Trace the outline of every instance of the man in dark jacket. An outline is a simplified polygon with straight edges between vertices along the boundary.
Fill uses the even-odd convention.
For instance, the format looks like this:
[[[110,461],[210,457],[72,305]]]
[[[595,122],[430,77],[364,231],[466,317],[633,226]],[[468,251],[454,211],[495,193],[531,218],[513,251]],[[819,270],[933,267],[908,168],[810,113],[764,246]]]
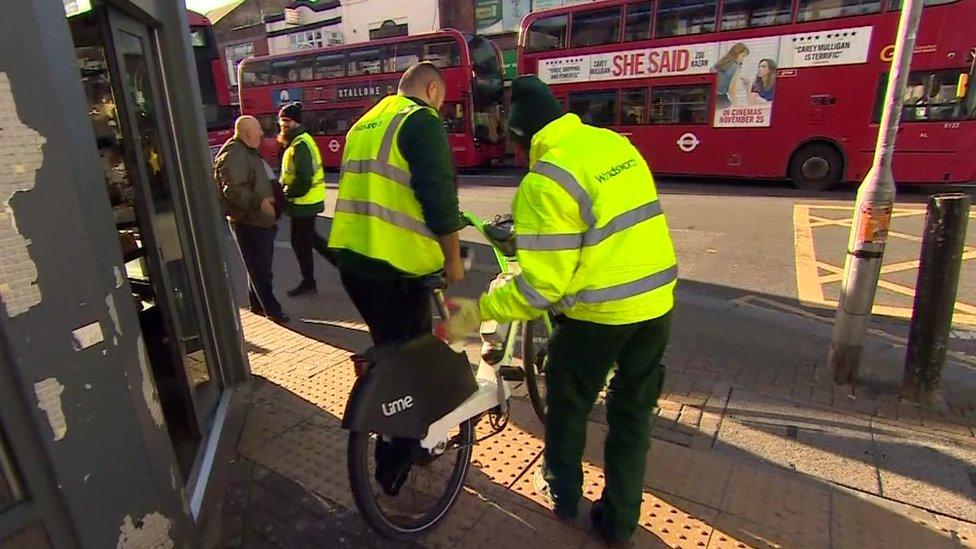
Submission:
[[[215,157],[214,166],[214,177],[220,191],[222,207],[228,216],[250,279],[249,296],[251,311],[282,323],[289,321],[273,292],[272,264],[277,218],[274,201],[273,173],[257,152],[262,135],[262,129],[258,120],[251,116],[241,116],[236,122],[234,136],[225,143]]]
[[[293,103],[283,106],[279,113],[279,142],[285,149],[282,159],[280,180],[288,203],[287,211],[291,219],[291,243],[300,267],[302,279],[298,286],[286,292],[291,297],[318,292],[314,275],[313,248],[332,263],[326,240],[315,231],[315,221],[318,214],[324,211],[325,187],[324,169],[320,152],[314,140],[301,124],[302,112],[301,103]]]

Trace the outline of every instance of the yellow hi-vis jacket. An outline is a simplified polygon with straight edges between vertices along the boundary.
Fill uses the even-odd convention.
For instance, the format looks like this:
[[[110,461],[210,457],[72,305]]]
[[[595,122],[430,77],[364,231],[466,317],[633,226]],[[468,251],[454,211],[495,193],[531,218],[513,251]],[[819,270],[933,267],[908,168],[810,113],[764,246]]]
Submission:
[[[321,154],[313,138],[307,133],[303,133],[295,137],[286,149],[283,155],[281,172],[279,181],[285,190],[294,182],[296,175],[296,169],[294,160],[295,146],[299,143],[304,143],[310,152],[313,163],[313,175],[309,190],[303,196],[287,199],[291,204],[304,205],[316,204],[325,200],[325,178]]]
[[[584,125],[576,114],[566,114],[542,128],[532,139],[530,150],[530,171],[521,182],[513,202],[518,262],[522,271],[513,281],[480,298],[481,316],[495,320],[534,319],[548,310],[579,320],[611,325],[621,325],[659,318],[673,308],[673,293],[677,278],[676,256],[650,169],[635,147],[625,138],[609,130]]]
[[[426,109],[438,115],[433,108],[420,106],[405,96],[393,95],[383,99],[358,120],[347,135],[343,156],[336,210],[329,239],[329,247],[346,249],[370,258],[384,261],[403,272],[419,276],[433,273],[444,268],[444,256],[437,239],[426,225],[420,204],[411,185],[410,167],[399,150],[398,135],[404,121],[413,113]]]

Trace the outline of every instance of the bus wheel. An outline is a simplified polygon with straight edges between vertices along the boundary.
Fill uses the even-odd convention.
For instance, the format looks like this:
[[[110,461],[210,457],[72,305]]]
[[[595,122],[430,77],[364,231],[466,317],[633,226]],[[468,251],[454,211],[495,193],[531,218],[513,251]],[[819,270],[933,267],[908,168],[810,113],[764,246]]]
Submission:
[[[795,188],[807,191],[821,191],[826,190],[838,184],[842,175],[842,158],[839,152],[834,146],[823,143],[812,143],[802,147],[794,153],[789,166],[789,175]]]

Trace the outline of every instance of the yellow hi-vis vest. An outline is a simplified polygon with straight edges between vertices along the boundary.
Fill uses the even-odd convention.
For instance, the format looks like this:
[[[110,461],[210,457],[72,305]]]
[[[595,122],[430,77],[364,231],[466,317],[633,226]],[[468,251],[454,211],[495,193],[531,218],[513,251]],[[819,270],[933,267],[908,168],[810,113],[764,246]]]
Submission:
[[[444,269],[444,257],[437,239],[426,225],[420,204],[411,185],[410,167],[399,150],[398,135],[404,121],[412,114],[425,108],[437,115],[435,109],[420,106],[406,96],[392,95],[381,100],[357,121],[347,134],[343,156],[336,210],[329,238],[329,247],[349,250],[370,258],[386,262],[404,273],[421,276]]]
[[[611,325],[631,324],[663,316],[673,308],[673,292],[677,278],[676,256],[650,169],[635,147],[625,138],[609,130],[583,125],[576,114],[567,114],[549,124],[533,137],[530,149],[530,170],[519,186],[513,203],[518,261],[522,271],[513,281],[480,298],[481,316],[498,320],[537,318],[547,309],[578,320]]]
[[[313,175],[310,188],[304,196],[288,199],[290,203],[298,205],[309,205],[325,201],[325,176],[320,152],[313,138],[307,133],[302,133],[295,138],[285,150],[282,160],[282,167],[280,177],[280,182],[285,190],[294,182],[296,175],[296,169],[294,159],[295,145],[299,143],[305,143],[312,157],[313,165]]]

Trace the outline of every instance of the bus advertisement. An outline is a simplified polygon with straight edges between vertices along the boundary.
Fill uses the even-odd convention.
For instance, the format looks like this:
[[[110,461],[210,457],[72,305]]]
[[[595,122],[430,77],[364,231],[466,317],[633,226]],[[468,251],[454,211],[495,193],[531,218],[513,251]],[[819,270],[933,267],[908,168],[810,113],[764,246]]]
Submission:
[[[791,180],[796,187],[814,190],[863,179],[872,162],[899,14],[900,0],[755,0],[635,1],[611,0],[532,13],[522,20],[519,39],[519,73],[538,75],[564,104],[587,123],[608,127],[632,139],[658,174]],[[976,0],[927,0],[918,34],[893,163],[895,179],[901,183],[961,184],[976,181],[976,89],[968,84],[976,61],[976,33],[969,23],[976,12]]]
[[[501,53],[492,42],[481,37],[465,35],[450,28],[436,32],[269,56],[250,58],[241,63],[239,71],[241,113],[257,116],[267,136],[260,152],[272,166],[278,166],[280,149],[274,141],[277,131],[277,112],[283,104],[299,100],[303,106],[303,124],[319,145],[325,167],[336,168],[340,166],[346,132],[368,109],[384,96],[395,93],[401,73],[417,62],[430,61],[440,68],[447,86],[445,101],[440,113],[448,133],[456,166],[463,168],[488,165],[500,161],[505,153],[501,114],[503,83]]]

